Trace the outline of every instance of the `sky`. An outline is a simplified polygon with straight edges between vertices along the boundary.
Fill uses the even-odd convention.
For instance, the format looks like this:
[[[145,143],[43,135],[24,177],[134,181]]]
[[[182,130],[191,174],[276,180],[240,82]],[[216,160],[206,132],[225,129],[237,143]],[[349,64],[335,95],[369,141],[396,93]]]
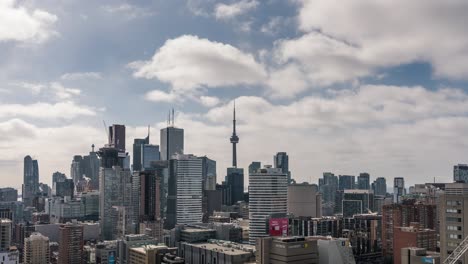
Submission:
[[[405,177],[407,185],[432,181],[449,182],[453,176],[453,164],[468,163],[468,9],[468,1],[412,0],[377,1],[373,0],[340,1],[328,0],[152,0],[1,0],[0,5],[0,186],[20,188],[23,178],[23,157],[28,154],[39,160],[40,182],[51,183],[52,172],[61,171],[69,176],[72,157],[90,152],[92,143],[101,148],[106,142],[105,124],[125,124],[127,129],[127,149],[131,150],[132,139],[145,137],[150,124],[152,144],[159,144],[159,129],[165,126],[168,111],[174,107],[176,114],[175,126],[185,128],[185,152],[201,156],[205,155],[217,161],[218,182],[224,180],[225,172],[231,161],[231,135],[233,101],[236,105],[239,141],[238,148],[238,164],[246,169],[252,160],[272,165],[274,153],[283,151],[288,152],[292,176],[296,181],[317,183],[323,172],[351,175],[368,172],[372,179],[385,176],[390,186],[394,177]]]

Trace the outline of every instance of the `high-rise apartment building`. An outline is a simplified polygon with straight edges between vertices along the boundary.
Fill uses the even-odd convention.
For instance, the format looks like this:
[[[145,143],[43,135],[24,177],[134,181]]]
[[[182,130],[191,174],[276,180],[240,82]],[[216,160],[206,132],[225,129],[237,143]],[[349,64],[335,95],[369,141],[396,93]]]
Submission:
[[[29,155],[24,158],[24,169],[23,188],[22,193],[23,203],[27,206],[33,206],[33,201],[39,191],[39,176],[38,161],[32,159]]]
[[[370,188],[370,177],[369,173],[360,173],[360,174],[357,178],[357,188],[363,190],[369,190]]]
[[[155,170],[147,170],[139,172],[140,197],[139,204],[139,222],[148,221],[154,221],[160,219],[160,195],[161,185],[160,187],[161,178]]]
[[[400,203],[402,200],[402,196],[406,194],[406,191],[404,183],[404,178],[402,177],[395,177],[394,179],[393,198],[393,202],[396,203]]]
[[[395,236],[394,231],[396,227],[409,227],[413,223],[417,223],[419,228],[426,229],[437,229],[437,218],[436,205],[432,204],[426,204],[412,200],[406,200],[399,204],[388,204],[383,206],[382,213],[382,248],[384,256],[388,259],[393,257],[393,248]]]
[[[83,237],[83,225],[74,222],[72,223],[68,223],[60,226],[59,231],[59,251],[58,264],[83,264],[83,246],[84,242]]]
[[[161,160],[169,160],[176,154],[184,154],[184,130],[180,128],[177,128],[173,126],[169,126],[160,130],[160,156]]]
[[[11,246],[12,240],[12,221],[9,219],[0,219],[0,252],[8,251],[9,247]]]
[[[170,161],[169,170],[169,174],[167,206],[167,218],[166,229],[171,229],[177,224],[187,224],[202,223],[202,163],[202,159],[193,155],[177,155]]]
[[[376,196],[386,196],[387,190],[386,179],[383,177],[379,177],[374,181],[372,185],[375,197]]]
[[[347,175],[339,175],[339,180],[338,189],[341,190],[351,189],[355,189],[355,176]]]
[[[468,183],[468,165],[466,164],[457,164],[459,165],[455,165],[454,168],[453,174],[454,182],[463,182]]]
[[[334,173],[328,172],[324,172],[322,177],[319,181],[319,189],[322,194],[323,203],[322,210],[322,214],[325,215],[333,215],[336,199],[336,195],[338,188],[338,177],[333,174]]]
[[[39,233],[33,233],[27,238],[25,238],[24,245],[24,264],[50,264],[50,255],[49,238]]]
[[[158,145],[144,144],[145,145],[141,145],[141,168],[142,170],[151,168],[151,162],[160,160],[160,154],[159,147]]]
[[[84,176],[84,168],[83,157],[79,155],[75,155],[73,158],[71,165],[70,174],[73,181],[74,182],[76,183],[81,182]]]
[[[274,167],[276,168],[280,168],[282,172],[288,175],[288,184],[291,183],[291,174],[289,170],[289,157],[286,152],[278,152],[274,157]]]
[[[278,168],[273,168],[270,166],[265,166],[265,167],[249,175],[249,217],[250,221],[249,226],[249,244],[255,244],[257,238],[268,236],[267,229],[267,219],[273,214],[287,214],[288,175]]]
[[[441,259],[445,260],[448,256],[468,235],[468,183],[449,183],[445,185],[445,191],[439,198],[438,210],[440,225],[440,247]],[[460,259],[459,263],[468,264],[468,254],[464,254]]]
[[[436,251],[437,245],[437,234],[435,230],[429,229],[420,229],[417,224],[416,226],[404,227],[396,227],[394,231],[394,251],[393,264],[402,264],[402,249],[408,247],[413,247],[424,248],[430,251]]]
[[[6,188],[0,188],[0,201],[3,202],[16,202],[18,199],[18,192],[17,190],[13,188],[8,187]]]

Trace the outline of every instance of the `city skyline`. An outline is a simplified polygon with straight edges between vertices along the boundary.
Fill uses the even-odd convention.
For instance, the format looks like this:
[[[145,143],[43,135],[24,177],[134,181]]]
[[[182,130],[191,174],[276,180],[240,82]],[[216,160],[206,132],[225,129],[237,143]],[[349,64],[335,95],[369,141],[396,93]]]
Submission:
[[[454,165],[468,162],[468,142],[464,136],[468,131],[467,53],[466,4],[415,1],[409,5],[406,1],[370,5],[368,0],[346,3],[344,16],[327,1],[195,1],[102,1],[91,3],[11,0],[0,3],[0,24],[12,25],[0,31],[0,91],[0,186],[21,189],[23,178],[23,159],[27,154],[39,162],[39,181],[51,185],[53,172],[60,171],[70,177],[70,165],[74,155],[88,155],[93,143],[98,149],[108,142],[102,123],[127,125],[126,149],[131,154],[133,139],[147,137],[148,123],[151,127],[150,144],[160,145],[159,129],[165,127],[168,109],[176,108],[175,125],[185,130],[184,152],[200,156],[206,155],[217,162],[217,179],[221,182],[232,162],[232,147],[228,139],[232,133],[232,105],[236,100],[237,132],[241,140],[237,147],[238,167],[245,170],[252,161],[273,164],[272,156],[279,152],[287,152],[292,178],[299,182],[317,183],[323,172],[357,176],[362,172],[369,172],[371,180],[384,176],[389,184],[396,177],[405,177],[405,187],[422,182],[452,182]],[[385,13],[386,17],[360,16],[360,11],[376,14]],[[19,32],[15,23],[21,23],[27,30]],[[339,24],[327,21],[333,16]]]

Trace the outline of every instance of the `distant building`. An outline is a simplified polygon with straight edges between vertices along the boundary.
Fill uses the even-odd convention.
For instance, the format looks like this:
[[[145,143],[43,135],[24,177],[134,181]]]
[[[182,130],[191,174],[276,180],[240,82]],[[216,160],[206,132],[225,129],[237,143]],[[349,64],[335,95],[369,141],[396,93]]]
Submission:
[[[437,245],[437,234],[435,230],[429,229],[420,229],[417,224],[416,226],[404,227],[396,227],[394,231],[394,244],[393,255],[394,264],[402,264],[401,260],[402,260],[401,254],[402,252],[402,248],[409,247],[415,247],[424,248],[430,251],[436,251]]]
[[[29,155],[24,158],[24,176],[23,181],[22,200],[25,206],[33,206],[33,201],[39,191],[39,176],[38,161],[32,159]]]
[[[12,188],[0,188],[0,201],[3,202],[14,202],[18,200],[18,192],[16,189]]]
[[[83,240],[83,226],[77,223],[68,223],[60,226],[60,230],[59,251],[59,255],[58,264],[82,264],[84,238]]]
[[[453,174],[454,182],[463,182],[468,183],[468,165],[466,164],[459,164],[454,166]]]
[[[125,264],[129,264],[129,260],[130,250],[133,248],[145,246],[155,245],[159,244],[157,240],[148,236],[144,234],[137,234],[135,235],[125,235],[122,239],[118,240],[118,254],[117,252],[118,259],[115,263]]]
[[[49,238],[44,236],[39,233],[32,233],[29,237],[25,239],[24,248],[24,264],[49,264],[50,262]]]
[[[216,168],[216,161],[214,160],[209,159],[208,157],[204,156],[205,157],[201,157],[202,161],[202,166],[203,170],[202,174],[203,178],[203,190],[215,190],[216,188],[217,177]]]
[[[406,247],[401,249],[401,264],[428,264],[426,263],[440,264],[441,262],[440,254],[436,252],[431,251],[427,251],[425,248],[411,247]]]
[[[358,190],[344,190],[342,194],[343,195],[342,204],[342,211],[343,217],[352,217],[357,214],[371,213],[374,207],[373,205],[374,199],[372,191],[368,190]]]
[[[168,127],[161,129],[160,136],[160,147],[161,157],[160,155],[161,160],[169,160],[176,154],[184,154],[184,130],[180,128],[177,128],[173,126],[168,126]]]
[[[402,196],[406,194],[406,191],[404,182],[404,178],[400,177],[395,177],[394,179],[393,198],[393,202],[396,203],[400,203],[402,200]]]
[[[277,264],[298,263],[311,263],[309,264],[319,263],[318,240],[301,237],[266,237],[257,240],[256,247],[257,263],[262,264],[279,263]]]
[[[318,237],[315,237],[317,240],[319,255],[319,264],[334,264],[339,263],[354,264],[356,263],[353,254],[349,241],[345,238]]]
[[[370,177],[369,173],[360,173],[360,174],[357,178],[357,188],[363,190],[369,190],[370,188]]]
[[[261,162],[255,161],[254,161],[249,165],[248,170],[249,175],[255,172],[259,169],[261,168]]]
[[[176,264],[178,263],[182,264],[185,263],[183,258],[177,257],[178,248],[170,248],[164,245],[150,245],[144,246],[134,247],[130,249],[129,254],[129,259],[128,264],[151,264],[172,263]]]
[[[166,229],[171,229],[177,224],[185,224],[202,223],[202,159],[192,155],[176,155],[174,159],[170,160],[167,206]]]
[[[323,203],[322,206],[322,214],[327,216],[332,215],[333,215],[335,207],[336,199],[336,193],[338,189],[338,177],[333,174],[334,173],[328,172],[324,172],[323,174],[323,178],[319,179],[319,189],[322,194]]]
[[[319,193],[318,186],[314,184],[303,183],[301,184],[290,184],[288,187],[287,197],[288,205],[288,213],[292,214],[299,217],[301,216],[310,217],[321,217],[322,215],[321,211],[322,199],[322,195]]]
[[[282,214],[286,215],[287,211],[287,193],[288,189],[287,174],[283,173],[281,169],[275,168],[271,168],[271,166],[266,166],[258,171],[249,175],[249,216],[250,222],[249,229],[249,244],[255,244],[257,238],[268,236],[267,231],[266,220],[273,214]]]
[[[12,221],[8,219],[0,219],[0,252],[4,252],[9,250],[9,249],[12,244]]]
[[[126,129],[124,125],[114,124],[113,125],[109,127],[109,146],[115,148],[120,151],[125,152],[126,146]]]
[[[238,244],[231,242],[215,240],[212,240],[206,243],[193,243],[181,242],[179,245],[179,256],[185,259],[185,263],[197,264],[212,263],[223,263],[242,264],[255,261],[255,255],[254,253],[255,247],[247,245]]]
[[[387,190],[386,179],[383,177],[379,177],[372,184],[375,197],[376,196],[386,196]]]
[[[148,144],[149,144],[149,132],[148,130],[148,135],[146,138],[134,139],[133,148],[133,163],[132,167],[133,171],[141,171],[142,169],[142,146]]]
[[[339,175],[339,180],[338,189],[341,190],[351,189],[355,189],[355,176],[347,175]]]
[[[142,169],[151,169],[151,162],[160,160],[160,158],[159,145],[155,145],[145,144],[141,146],[141,155]]]
[[[71,198],[75,197],[74,196],[74,188],[75,188],[73,179],[60,179],[59,181],[53,182],[52,194],[53,196],[62,197],[62,198],[67,196]]]
[[[238,202],[239,201],[243,201],[244,199],[244,172],[243,168],[239,168],[231,167],[232,168],[227,168],[227,174],[225,180],[226,187],[228,192],[227,197],[226,205],[232,205]]]
[[[291,174],[289,168],[289,157],[286,152],[278,152],[274,157],[274,167],[277,168],[281,169],[282,173],[284,173],[288,175],[288,184],[291,183]]]

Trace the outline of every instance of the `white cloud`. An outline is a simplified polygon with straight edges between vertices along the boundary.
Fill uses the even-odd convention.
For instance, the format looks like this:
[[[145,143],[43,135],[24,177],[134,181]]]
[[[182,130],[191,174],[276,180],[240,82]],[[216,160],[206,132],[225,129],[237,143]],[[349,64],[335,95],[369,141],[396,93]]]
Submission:
[[[44,94],[45,97],[49,98],[53,98],[60,101],[72,99],[81,94],[81,89],[65,87],[59,82],[43,83],[39,83],[17,82],[13,82],[12,85],[30,90],[34,95]]]
[[[212,96],[201,96],[200,99],[201,104],[207,107],[213,107],[219,104],[220,103],[220,99],[216,97]]]
[[[169,92],[169,93],[162,91],[158,90],[154,90],[147,93],[146,92],[145,98],[146,100],[156,102],[165,102],[170,103],[182,100],[182,96],[180,95],[175,94],[174,92]]]
[[[103,6],[102,8],[107,12],[111,14],[117,14],[128,19],[133,19],[145,17],[153,15],[154,13],[148,11],[147,9],[133,5],[126,3],[122,3],[124,4],[115,5],[111,5]]]
[[[40,9],[29,10],[20,4],[18,4],[16,0],[2,0],[0,3],[0,42],[5,41],[18,41],[22,42],[27,41],[41,42],[46,40],[57,33],[50,28],[57,20],[57,16]]]
[[[311,75],[326,83],[337,82],[371,74],[376,69],[380,67],[388,67],[415,62],[427,62],[431,64],[436,76],[445,78],[464,79],[468,76],[468,30],[466,26],[468,19],[466,15],[468,11],[468,3],[463,1],[450,1],[424,0],[408,1],[402,0],[377,2],[370,0],[347,1],[340,3],[340,8],[336,8],[336,2],[324,0],[313,1],[309,0],[303,0],[298,17],[300,28],[307,34],[296,40],[292,40],[291,45],[296,44],[299,48],[296,53],[293,49],[289,51],[289,57],[300,57],[305,51],[300,47],[301,42],[308,45],[315,46],[308,59],[301,59],[302,63],[307,65]],[[314,43],[322,43],[319,47]],[[314,63],[318,66],[311,68]]]
[[[277,33],[285,28],[285,26],[291,23],[291,19],[286,17],[276,16],[277,17],[273,17],[267,22],[269,23],[264,24],[260,29],[261,32],[268,35],[276,35]]]
[[[226,4],[220,3],[216,5],[214,12],[215,17],[222,20],[231,19],[238,16],[246,13],[256,8],[259,4],[260,3],[256,0],[240,0],[242,1],[235,2],[231,4]]]
[[[294,64],[290,64],[283,67],[278,70],[271,70],[270,77],[268,81],[268,85],[270,89],[268,94],[273,98],[294,98],[298,94],[308,89],[309,85],[305,77],[303,72]]]
[[[35,118],[40,120],[49,119],[69,120],[75,118],[79,116],[96,116],[96,110],[90,107],[79,105],[71,101],[66,101],[53,104],[40,102],[31,104],[0,104],[0,118],[23,117]]]
[[[204,87],[208,88],[225,86],[261,84],[266,77],[266,72],[262,65],[257,62],[252,54],[245,53],[233,46],[200,38],[196,36],[186,35],[173,39],[167,40],[163,46],[157,51],[151,60],[142,62],[135,62],[128,65],[135,70],[134,76],[138,78],[157,79],[164,82],[170,83],[174,90],[183,90],[188,91]]]
[[[74,72],[70,73],[66,73],[61,76],[60,79],[65,80],[70,80],[74,81],[74,80],[93,79],[102,79],[101,73],[97,72]]]

